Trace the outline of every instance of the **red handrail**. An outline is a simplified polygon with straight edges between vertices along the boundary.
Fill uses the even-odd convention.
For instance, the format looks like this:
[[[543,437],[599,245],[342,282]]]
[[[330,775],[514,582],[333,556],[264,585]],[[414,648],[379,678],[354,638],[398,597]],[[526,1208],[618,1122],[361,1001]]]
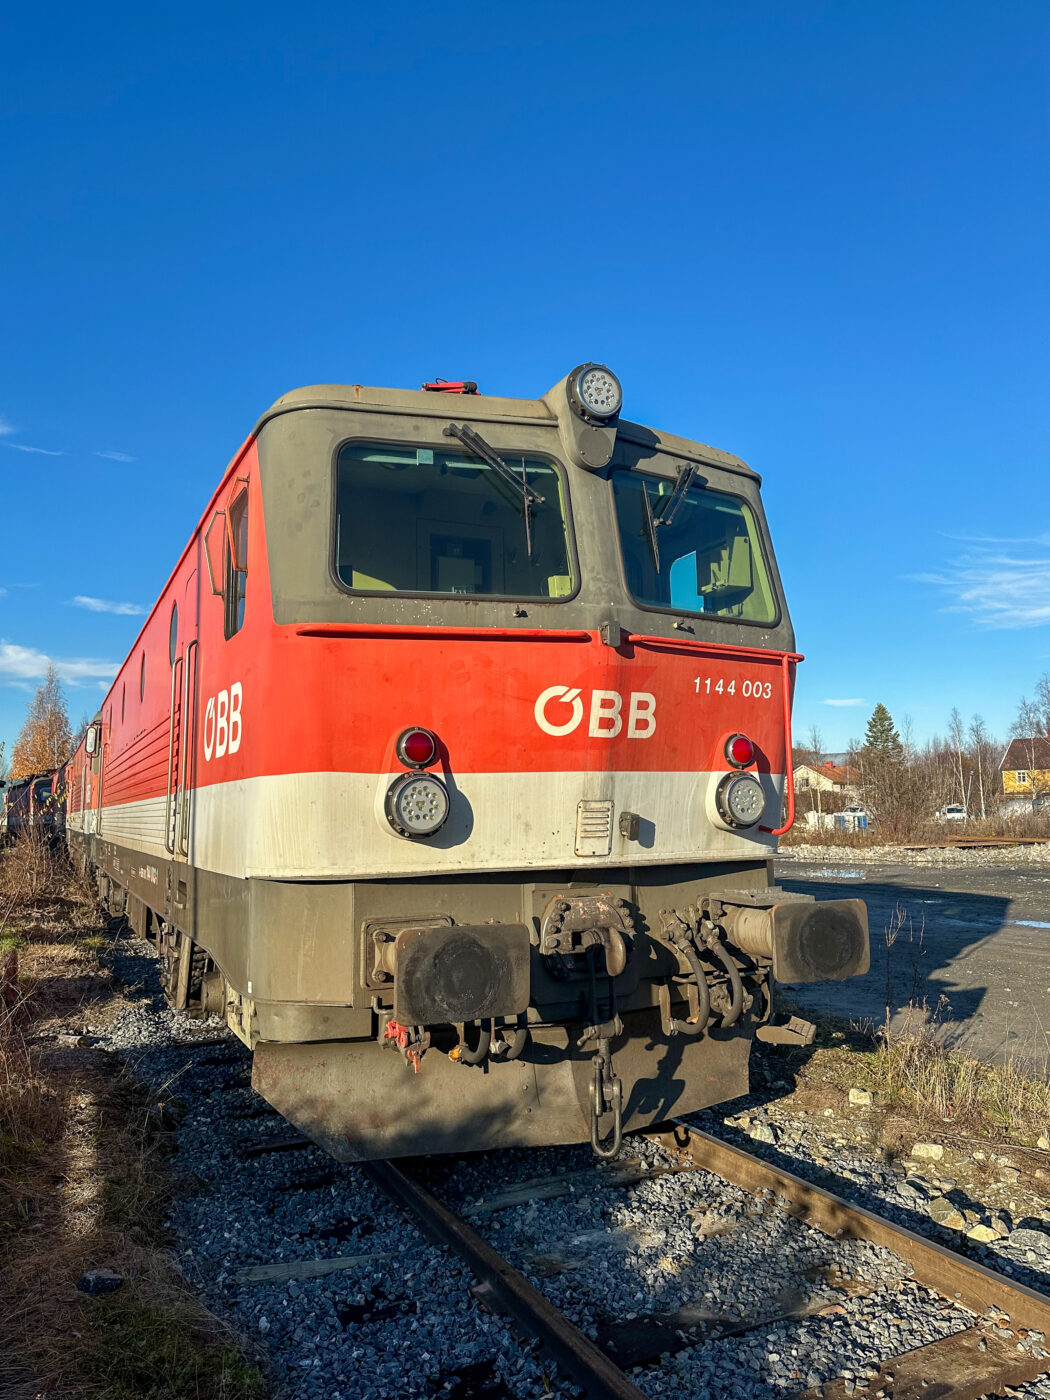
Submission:
[[[760,830],[778,837],[786,833],[793,825],[795,814],[795,804],[793,780],[793,762],[791,736],[791,664],[803,658],[784,653],[782,660],[785,756],[785,778],[787,802],[787,813],[785,825],[776,829],[760,826]]]
[[[588,630],[533,628],[474,627],[386,623],[376,624],[357,624],[315,624],[296,628],[296,636],[321,638],[383,638],[476,640],[493,641],[511,640],[590,641],[598,635]]]
[[[805,659],[802,654],[781,652],[773,650],[740,646],[730,643],[724,643],[683,638],[670,638],[651,635],[624,633],[623,642],[646,645],[657,645],[674,649],[691,651],[703,654],[726,654],[754,659],[785,661],[797,663]]]

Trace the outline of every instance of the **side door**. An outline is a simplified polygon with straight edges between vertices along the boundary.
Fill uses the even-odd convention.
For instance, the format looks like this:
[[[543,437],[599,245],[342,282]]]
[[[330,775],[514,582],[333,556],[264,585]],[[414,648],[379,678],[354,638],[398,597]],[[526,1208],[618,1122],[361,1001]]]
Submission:
[[[101,716],[97,726],[97,746],[92,762],[94,798],[92,831],[97,835],[103,835],[103,810],[102,806],[104,793],[105,753],[108,742],[108,728],[105,716]]]
[[[179,606],[181,601],[176,592],[169,614],[168,651],[170,670],[170,703],[165,822],[165,845],[169,854],[174,856],[177,850],[177,832],[183,743],[183,698],[185,665],[182,650],[182,620]]]
[[[165,840],[167,850],[176,862],[185,862],[189,857],[192,813],[192,795],[195,778],[194,765],[194,745],[196,729],[199,613],[198,569],[193,567],[183,589],[177,591],[170,613],[168,650],[171,673]]]
[[[199,568],[195,567],[190,574],[183,597],[183,619],[182,658],[183,662],[181,759],[178,785],[179,793],[175,832],[175,857],[189,862],[192,850],[192,829],[197,778],[196,765],[199,710],[199,641],[200,579]]]

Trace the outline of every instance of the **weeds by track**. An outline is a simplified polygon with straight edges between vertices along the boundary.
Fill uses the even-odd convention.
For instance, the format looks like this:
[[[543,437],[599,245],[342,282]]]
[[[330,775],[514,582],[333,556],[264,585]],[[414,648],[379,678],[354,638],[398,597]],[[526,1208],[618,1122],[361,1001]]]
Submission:
[[[103,959],[112,937],[89,891],[77,879],[60,854],[31,836],[0,853],[0,946],[5,956],[7,985],[0,1015],[0,1391],[7,1400],[142,1400],[257,1400],[265,1393],[260,1371],[240,1354],[235,1337],[206,1311],[173,1265],[164,1219],[174,1189],[168,1166],[171,1122],[116,1057],[95,1047],[74,1029],[87,1016],[100,1020],[124,1004]],[[75,1287],[86,1270],[109,1267],[125,1281],[107,1297],[90,1296]]]

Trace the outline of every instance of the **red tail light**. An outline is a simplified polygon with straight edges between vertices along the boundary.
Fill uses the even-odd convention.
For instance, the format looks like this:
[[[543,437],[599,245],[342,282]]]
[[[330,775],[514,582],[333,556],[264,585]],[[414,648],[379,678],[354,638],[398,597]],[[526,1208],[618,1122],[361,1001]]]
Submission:
[[[732,766],[743,769],[752,764],[755,757],[755,749],[751,740],[742,734],[733,734],[726,742],[724,751],[726,759]]]
[[[410,728],[402,733],[397,740],[396,751],[400,760],[408,766],[422,768],[432,763],[437,753],[437,740],[430,731],[420,728]]]

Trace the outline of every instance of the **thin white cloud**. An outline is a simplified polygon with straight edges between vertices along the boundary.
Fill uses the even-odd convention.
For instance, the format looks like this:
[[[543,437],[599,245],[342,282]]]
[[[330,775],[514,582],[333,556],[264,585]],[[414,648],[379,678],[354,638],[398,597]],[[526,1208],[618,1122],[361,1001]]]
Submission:
[[[3,587],[0,587],[0,598],[7,596],[7,589]]]
[[[9,442],[4,444],[15,450],[27,453],[51,456],[55,456],[66,455],[62,450],[51,450],[29,445]]]
[[[1050,532],[1045,532],[1031,537],[1017,536],[1002,537],[958,535],[942,533],[941,537],[962,543],[980,545],[1006,545],[1013,546],[1034,544],[1039,545],[1050,546]]]
[[[29,680],[42,679],[46,673],[49,663],[53,662],[60,679],[72,685],[77,685],[85,681],[100,680],[110,681],[118,669],[117,663],[90,658],[62,659],[50,657],[37,649],[0,640],[0,682],[12,684]]]
[[[7,418],[0,414],[0,436],[6,436],[14,433],[18,430]]]
[[[1041,537],[1013,542],[1013,549],[1003,551],[980,547],[958,557],[939,572],[927,572],[911,576],[913,581],[935,587],[950,600],[943,611],[965,614],[979,629],[1016,630],[1050,624],[1050,536]]]
[[[138,460],[133,456],[122,452],[110,450],[99,450],[92,452],[94,456],[105,459],[125,463],[130,463]]]
[[[124,616],[143,615],[145,611],[144,607],[128,602],[119,602],[106,600],[84,595],[77,595],[69,601],[69,605],[74,606],[97,613],[106,613]]]
[[[820,701],[821,704],[834,707],[857,707],[865,705],[868,702],[863,698],[829,698]]]

